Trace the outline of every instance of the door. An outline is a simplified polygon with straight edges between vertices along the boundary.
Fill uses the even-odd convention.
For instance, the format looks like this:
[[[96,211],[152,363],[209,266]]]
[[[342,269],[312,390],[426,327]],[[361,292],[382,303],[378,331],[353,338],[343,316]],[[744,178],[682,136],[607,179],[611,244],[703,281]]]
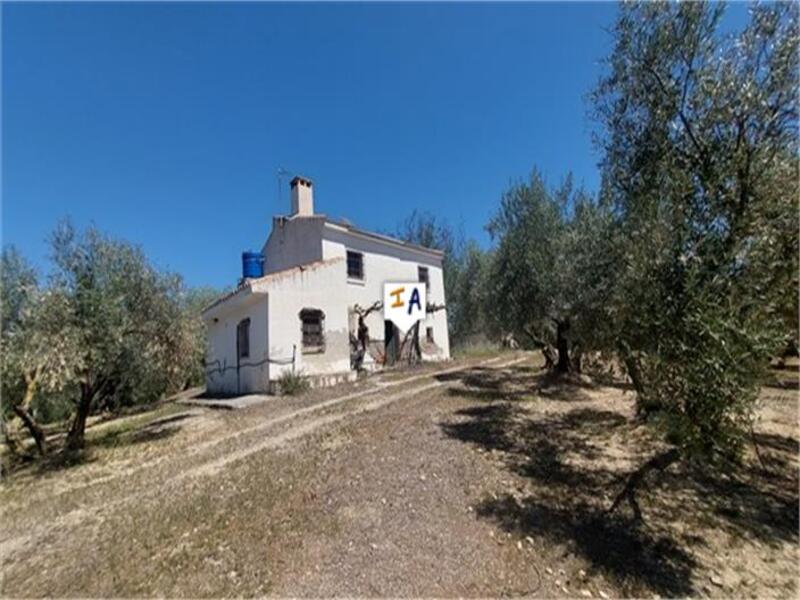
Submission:
[[[384,334],[385,352],[385,364],[390,365],[394,364],[398,358],[400,346],[400,338],[399,331],[390,320],[385,320]]]

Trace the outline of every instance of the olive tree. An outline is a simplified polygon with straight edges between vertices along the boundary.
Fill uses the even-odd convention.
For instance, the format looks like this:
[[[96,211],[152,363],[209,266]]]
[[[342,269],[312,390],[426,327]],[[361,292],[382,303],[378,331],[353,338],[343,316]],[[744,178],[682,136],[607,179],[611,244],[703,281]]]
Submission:
[[[3,252],[2,291],[1,381],[7,441],[12,448],[15,444],[13,416],[17,416],[28,429],[41,453],[45,453],[45,436],[31,407],[47,399],[69,399],[74,407],[65,445],[69,451],[83,446],[87,417],[99,410],[115,411],[129,405],[154,402],[164,395],[201,382],[204,372],[205,331],[198,312],[214,292],[210,290],[186,290],[179,276],[156,270],[137,246],[105,236],[92,227],[80,233],[66,221],[58,226],[50,240],[53,265],[46,286],[39,285],[35,273],[18,253],[10,248]]]
[[[182,300],[185,332],[190,343],[191,358],[184,376],[183,388],[205,385],[206,368],[205,364],[207,343],[207,328],[202,318],[202,311],[222,294],[221,290],[211,287],[195,287],[186,290]]]
[[[513,184],[502,197],[499,210],[489,223],[488,230],[497,243],[489,270],[487,307],[496,327],[543,351],[548,366],[561,373],[580,369],[580,356],[583,351],[593,346],[591,333],[602,306],[602,286],[608,287],[606,281],[607,265],[603,264],[601,245],[604,239],[601,229],[608,226],[607,212],[583,191],[573,189],[572,177],[567,177],[561,186],[550,190],[539,171],[534,170],[528,182]]]
[[[711,460],[737,457],[753,417],[753,407],[770,359],[787,340],[787,305],[796,303],[798,263],[797,211],[798,193],[797,129],[798,59],[797,6],[789,3],[753,6],[749,24],[737,35],[722,36],[719,26],[724,6],[701,3],[631,3],[622,5],[613,31],[615,42],[605,73],[592,97],[600,126],[598,142],[603,154],[604,192],[612,205],[617,227],[616,274],[611,314],[614,318],[615,346],[636,387],[642,413],[657,413],[674,445],[666,458],[644,466],[662,468],[683,456]],[[624,491],[633,503],[632,485]]]
[[[30,433],[41,455],[46,453],[45,435],[31,408],[38,393],[50,393],[62,390],[67,386],[80,366],[76,331],[70,324],[72,320],[69,299],[58,290],[39,289],[34,271],[14,249],[10,248],[2,253],[2,284],[3,326],[0,338],[0,380],[2,387],[6,441],[12,451],[19,451],[19,442],[16,438],[13,416],[18,417]]]
[[[195,359],[193,331],[187,324],[182,307],[183,286],[179,277],[159,272],[147,260],[139,247],[107,237],[91,227],[81,234],[68,223],[61,223],[51,238],[54,267],[50,286],[65,296],[70,304],[71,324],[78,338],[75,410],[66,441],[67,450],[83,447],[86,421],[91,412],[100,408],[114,409],[126,405],[156,400],[163,394],[179,389],[185,382],[185,374]]]
[[[488,303],[487,297],[489,270],[491,262],[491,254],[481,249],[476,242],[470,240],[466,244],[462,253],[456,257],[451,287],[447,291],[448,311],[451,345],[456,346],[467,343],[477,338],[499,338],[499,335],[493,335],[487,311]]]

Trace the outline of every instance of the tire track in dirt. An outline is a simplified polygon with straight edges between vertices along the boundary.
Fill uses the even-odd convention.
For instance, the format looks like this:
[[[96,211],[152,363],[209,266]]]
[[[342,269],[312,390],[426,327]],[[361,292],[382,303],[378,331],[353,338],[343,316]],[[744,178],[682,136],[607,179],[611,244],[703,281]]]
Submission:
[[[261,433],[286,422],[311,414],[335,407],[353,400],[427,378],[443,375],[478,366],[487,366],[502,360],[503,356],[498,356],[469,365],[462,364],[444,369],[414,375],[401,379],[384,382],[376,381],[368,388],[340,396],[261,421],[254,425],[242,428],[222,436],[182,448],[180,456],[181,460],[201,455],[224,444],[233,443],[247,435]],[[113,474],[105,475],[75,484],[65,486],[54,494],[51,489],[46,495],[46,501],[79,491],[124,479],[137,475],[143,471],[160,467],[174,459],[175,456],[162,456],[127,467],[130,459],[112,466],[117,467]],[[26,499],[29,504],[32,499],[29,495]]]
[[[89,521],[97,524],[108,514],[134,500],[163,494],[188,479],[212,476],[230,464],[266,450],[278,448],[312,433],[327,425],[361,414],[374,411],[403,399],[417,395],[425,391],[451,384],[451,381],[436,381],[375,400],[349,410],[319,417],[308,422],[292,427],[281,433],[217,459],[213,459],[173,476],[167,473],[167,481],[155,481],[143,492],[141,486],[131,486],[131,492],[113,501],[104,501],[74,508],[45,523],[38,524],[26,529],[24,534],[0,540],[0,564],[7,565],[12,556],[27,548],[35,548],[41,538],[52,535],[54,531],[79,525],[87,526]],[[365,396],[379,394],[393,388],[416,381],[488,365],[495,369],[502,369],[531,359],[527,355],[497,364],[497,357],[469,365],[460,365],[445,369],[417,375],[395,381],[378,384],[374,387],[335,398],[282,415],[236,432],[201,444],[187,454],[196,455],[228,441],[233,441],[251,433],[264,431],[290,420],[325,410]],[[153,461],[129,472],[100,479],[78,487],[87,487],[130,476],[141,471],[158,466],[165,462],[185,460],[187,453],[179,456]]]

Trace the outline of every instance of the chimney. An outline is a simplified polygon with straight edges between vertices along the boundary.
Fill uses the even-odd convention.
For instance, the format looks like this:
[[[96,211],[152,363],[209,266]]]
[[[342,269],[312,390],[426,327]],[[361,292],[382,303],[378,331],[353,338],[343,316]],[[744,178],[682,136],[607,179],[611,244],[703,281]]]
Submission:
[[[313,203],[313,192],[311,180],[296,175],[290,182],[291,212],[291,216],[311,216],[314,214]]]

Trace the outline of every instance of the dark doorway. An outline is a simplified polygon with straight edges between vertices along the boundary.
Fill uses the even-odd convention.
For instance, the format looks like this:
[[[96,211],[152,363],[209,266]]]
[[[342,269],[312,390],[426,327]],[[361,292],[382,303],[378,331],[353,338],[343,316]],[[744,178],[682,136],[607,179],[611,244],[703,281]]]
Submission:
[[[398,328],[389,320],[384,320],[384,326],[385,358],[385,365],[393,365],[397,360],[399,356],[400,344],[400,334]]]

